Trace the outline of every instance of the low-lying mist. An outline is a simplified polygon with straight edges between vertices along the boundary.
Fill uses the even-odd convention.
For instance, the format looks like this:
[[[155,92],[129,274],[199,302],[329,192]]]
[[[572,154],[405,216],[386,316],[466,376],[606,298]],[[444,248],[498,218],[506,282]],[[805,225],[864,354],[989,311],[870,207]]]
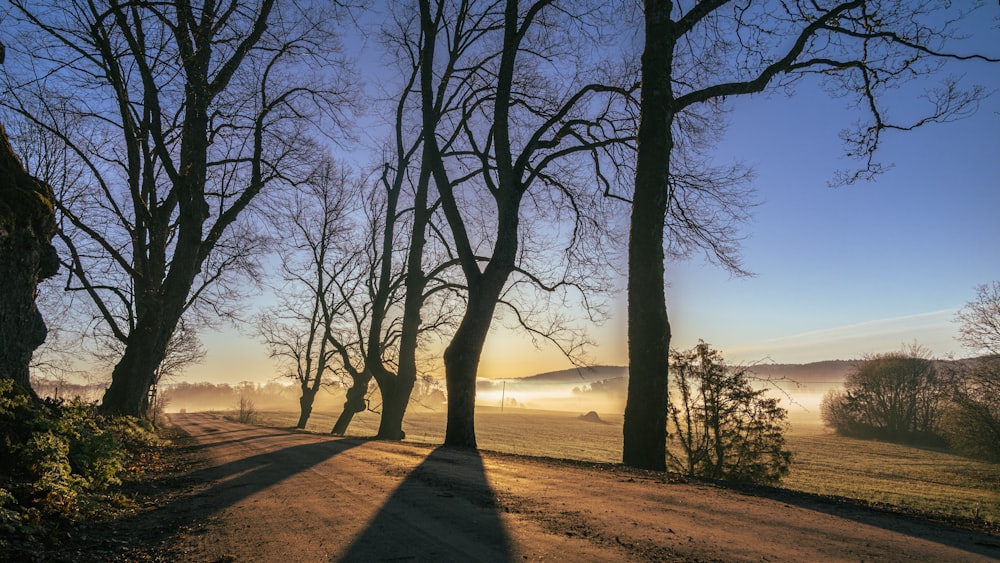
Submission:
[[[487,380],[480,380],[477,385],[477,405],[499,407],[506,409],[525,409],[580,412],[619,413],[624,411],[627,388],[627,377],[621,376],[616,378],[588,382],[562,381],[538,381],[529,379]]]
[[[477,383],[477,406],[509,412],[534,410],[567,412],[582,415],[592,411],[608,417],[620,416],[624,411],[627,394],[627,368],[622,366],[596,366],[545,373],[522,378],[480,379]],[[236,385],[225,384],[174,382],[159,386],[165,412],[229,411],[239,409],[241,398],[248,399],[256,410],[298,411],[301,389],[296,385],[273,381],[263,384],[246,382]],[[839,389],[852,363],[836,361],[811,364],[758,366],[753,369],[759,380],[757,386],[770,388],[769,394],[781,400],[781,406],[787,409],[790,421],[818,424],[820,419],[819,408],[824,394],[830,389]],[[447,407],[443,379],[421,378],[415,389],[407,412],[445,412]],[[338,383],[323,388],[317,395],[313,407],[313,413],[338,415],[343,407],[346,389]],[[103,386],[74,386],[52,382],[40,385],[39,394],[58,397],[82,396],[89,401],[98,400],[103,393]],[[381,405],[378,391],[374,384],[369,389],[368,398],[370,410],[378,413]]]

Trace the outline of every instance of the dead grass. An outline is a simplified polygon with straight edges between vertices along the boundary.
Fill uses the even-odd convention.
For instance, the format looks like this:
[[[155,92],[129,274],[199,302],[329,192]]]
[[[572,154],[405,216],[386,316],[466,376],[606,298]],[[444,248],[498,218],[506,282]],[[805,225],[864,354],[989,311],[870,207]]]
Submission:
[[[781,482],[781,487],[809,493],[853,498],[875,505],[891,505],[914,511],[980,520],[995,525],[1000,523],[1000,465],[976,461],[942,451],[839,437],[827,431],[815,420],[797,417],[791,430],[786,437],[788,449],[794,453],[791,473]],[[502,414],[498,408],[477,407],[476,430],[480,449],[519,454],[602,462],[619,462],[622,445],[622,414],[599,413],[604,424],[581,420],[577,413],[507,408]],[[404,427],[409,441],[435,444],[444,441],[445,412],[422,410],[408,413]],[[371,436],[377,432],[378,416],[372,412],[357,415],[349,430],[349,436]],[[258,413],[260,423],[280,427],[293,427],[299,415],[293,411],[266,411]],[[338,413],[314,413],[306,430],[325,433],[330,431]]]

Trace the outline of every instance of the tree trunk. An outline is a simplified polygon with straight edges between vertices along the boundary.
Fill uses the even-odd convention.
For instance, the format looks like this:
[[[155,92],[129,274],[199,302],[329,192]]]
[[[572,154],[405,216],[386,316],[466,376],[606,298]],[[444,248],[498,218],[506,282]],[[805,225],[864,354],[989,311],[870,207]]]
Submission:
[[[345,434],[355,414],[362,412],[367,408],[365,397],[370,379],[370,374],[360,378],[355,378],[352,385],[347,392],[344,407],[333,428],[330,434],[341,436]]]
[[[382,410],[377,438],[385,440],[401,440],[405,438],[405,433],[402,428],[402,424],[415,381],[414,377],[404,377],[402,372],[397,376],[390,379],[391,382],[385,385],[379,384],[382,398]]]
[[[376,379],[380,386],[383,399],[382,413],[378,435],[380,439],[399,440],[404,438],[402,423],[416,379],[416,353],[422,321],[421,317],[427,280],[423,270],[423,256],[426,243],[426,230],[432,213],[428,210],[429,186],[431,178],[430,166],[421,166],[413,203],[413,221],[407,258],[405,277],[406,290],[400,340],[398,365],[395,376],[385,377],[387,370],[382,369],[381,374],[376,373]],[[425,164],[435,159],[435,148],[428,143],[424,143],[422,159]],[[380,354],[377,360],[381,367],[383,359]]]
[[[672,148],[671,123],[673,119],[670,74],[673,47],[669,14],[671,2],[663,0],[646,0],[645,50],[642,59],[642,91],[635,192],[633,198],[628,256],[628,322],[629,380],[623,432],[623,464],[653,470],[665,470],[667,409],[668,403],[667,386],[670,331],[665,299],[663,239],[668,199],[669,162]]]
[[[58,258],[51,242],[56,229],[53,207],[54,196],[50,187],[34,178],[27,173],[14,153],[4,129],[0,124],[0,289],[0,378],[12,379],[25,390],[34,394],[30,386],[29,369],[32,353],[46,340],[47,328],[35,303],[38,282],[55,274],[58,268]]]
[[[498,286],[496,281],[489,287],[470,288],[467,309],[461,323],[444,353],[447,393],[447,423],[445,445],[468,448],[477,448],[474,419],[477,371],[479,363],[491,323],[500,290],[507,277],[503,277]]]
[[[415,286],[407,286],[406,310],[402,330],[398,368],[395,375],[384,369],[376,375],[382,399],[382,410],[377,438],[387,440],[401,440],[406,436],[401,427],[415,383],[417,370],[415,355],[421,322],[419,312],[423,300],[422,296],[424,284],[420,283]]]
[[[309,418],[311,414],[316,393],[318,389],[305,388],[299,400],[300,406],[300,416],[296,426],[299,429],[305,429]]]
[[[166,347],[173,330],[173,324],[168,328],[164,326],[168,321],[160,316],[155,318],[146,317],[143,323],[134,330],[126,346],[125,351],[112,373],[112,382],[102,398],[101,411],[107,414],[133,416],[143,418],[147,416],[149,407],[149,393],[156,380],[156,370],[165,355]]]

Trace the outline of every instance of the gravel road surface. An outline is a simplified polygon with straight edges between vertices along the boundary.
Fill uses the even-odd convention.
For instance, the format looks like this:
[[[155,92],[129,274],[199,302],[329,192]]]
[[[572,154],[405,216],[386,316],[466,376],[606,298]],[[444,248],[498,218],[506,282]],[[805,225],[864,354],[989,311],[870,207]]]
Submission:
[[[194,438],[191,453],[198,460],[183,481],[185,485],[163,505],[145,515],[147,529],[162,536],[163,559],[205,562],[242,561],[281,562],[344,561],[992,561],[1000,559],[1000,538],[897,515],[798,495],[755,496],[706,484],[677,483],[662,475],[619,467],[450,449],[439,446],[332,437],[238,424],[209,413],[171,414],[171,423]],[[144,526],[140,518],[129,529]]]

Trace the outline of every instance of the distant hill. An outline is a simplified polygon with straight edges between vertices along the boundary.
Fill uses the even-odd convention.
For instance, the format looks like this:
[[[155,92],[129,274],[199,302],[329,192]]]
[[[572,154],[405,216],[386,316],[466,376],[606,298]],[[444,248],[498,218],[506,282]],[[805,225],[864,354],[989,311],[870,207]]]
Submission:
[[[761,364],[750,367],[750,371],[760,378],[778,380],[783,379],[799,383],[840,384],[855,367],[860,360],[828,360],[801,364]],[[579,385],[628,377],[628,366],[618,366],[600,365],[568,369],[515,378],[505,378],[506,381],[527,385],[534,384],[566,384]],[[970,360],[937,360],[941,365],[960,364]]]
[[[760,377],[775,379],[785,379],[802,383],[813,382],[826,382],[833,383],[843,381],[847,375],[856,366],[857,360],[831,360],[802,364],[762,364],[751,367],[750,371]]]
[[[520,382],[527,383],[570,383],[579,384],[618,378],[627,376],[628,370],[626,366],[588,366],[543,373],[516,379]]]
[[[854,360],[831,360],[804,364],[761,364],[750,369],[759,377],[769,377],[775,379],[785,379],[801,382],[841,382],[856,364]],[[604,365],[568,369],[538,374],[515,379],[525,384],[536,383],[568,383],[579,384],[628,377],[628,366],[613,366]]]

